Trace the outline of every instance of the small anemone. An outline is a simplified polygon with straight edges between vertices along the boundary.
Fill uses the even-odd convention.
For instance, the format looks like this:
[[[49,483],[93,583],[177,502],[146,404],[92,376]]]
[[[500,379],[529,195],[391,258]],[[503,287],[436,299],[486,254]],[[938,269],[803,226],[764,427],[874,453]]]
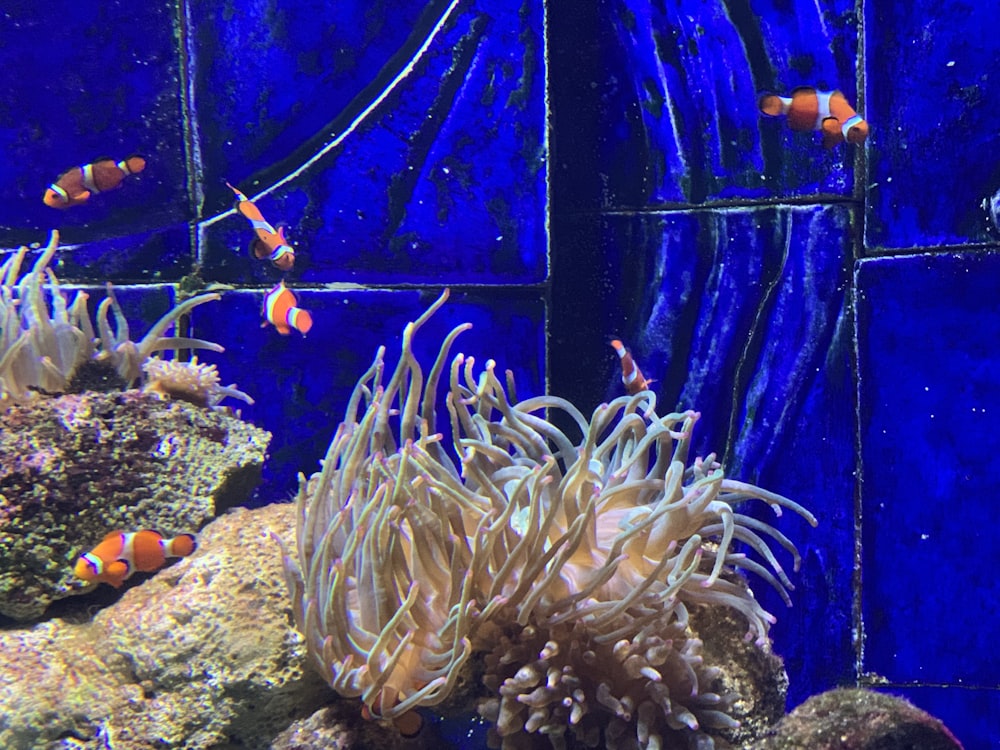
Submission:
[[[255,402],[249,395],[237,389],[236,385],[221,386],[217,369],[214,364],[199,363],[195,355],[190,361],[165,360],[159,357],[151,357],[143,363],[142,368],[145,375],[143,390],[155,393],[161,396],[184,401],[205,407],[214,407],[227,397],[237,398],[251,405]]]

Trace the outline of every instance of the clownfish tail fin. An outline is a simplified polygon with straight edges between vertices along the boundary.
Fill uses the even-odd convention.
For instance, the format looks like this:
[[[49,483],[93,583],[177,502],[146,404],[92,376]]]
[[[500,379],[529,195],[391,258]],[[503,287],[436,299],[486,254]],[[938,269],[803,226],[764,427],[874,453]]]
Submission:
[[[760,96],[758,100],[758,108],[764,114],[772,117],[779,116],[787,112],[787,108],[785,102],[782,97],[772,93],[765,93]]]
[[[165,552],[168,557],[186,557],[193,553],[197,548],[197,544],[196,537],[191,534],[181,534],[169,540],[165,545]]]

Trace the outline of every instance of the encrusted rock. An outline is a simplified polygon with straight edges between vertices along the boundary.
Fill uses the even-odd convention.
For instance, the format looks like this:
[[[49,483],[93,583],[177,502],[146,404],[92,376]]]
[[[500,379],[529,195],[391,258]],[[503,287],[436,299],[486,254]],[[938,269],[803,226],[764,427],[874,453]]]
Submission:
[[[305,718],[335,696],[307,666],[302,639],[293,628],[278,547],[268,532],[288,538],[294,537],[294,513],[291,505],[276,505],[257,510],[236,509],[204,528],[198,551],[127,591],[119,601],[84,624],[58,619],[27,628],[0,631],[0,652],[6,656],[0,665],[0,747],[10,750],[56,747],[60,738],[83,750],[198,750],[231,746],[254,750],[263,750],[297,718]]]
[[[83,591],[83,584],[72,576],[73,562],[111,530],[154,529],[167,536],[196,531],[219,510],[244,500],[258,483],[270,434],[220,410],[210,410],[136,391],[105,393],[86,393],[36,398],[0,413],[0,614],[22,621],[38,617],[52,601]]]
[[[961,750],[962,746],[940,720],[917,708],[902,698],[864,689],[835,689],[810,698],[783,719],[762,741],[754,746],[755,750],[912,750]]]

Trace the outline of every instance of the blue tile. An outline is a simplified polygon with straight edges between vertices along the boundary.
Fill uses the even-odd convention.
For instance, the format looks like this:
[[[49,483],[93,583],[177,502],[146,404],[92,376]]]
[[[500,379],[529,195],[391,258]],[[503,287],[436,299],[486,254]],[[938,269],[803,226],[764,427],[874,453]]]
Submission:
[[[867,97],[872,133],[869,142],[869,183],[867,191],[866,245],[892,248],[997,241],[998,236],[981,204],[1000,189],[1000,178],[994,160],[983,155],[995,152],[1000,104],[988,85],[1000,75],[1000,37],[996,33],[1000,13],[994,3],[917,0],[874,0],[865,4],[868,35],[866,67]]]
[[[76,245],[61,244],[57,259],[57,272],[68,278],[112,281],[116,283],[141,281],[152,282],[176,281],[191,272],[194,262],[190,228],[183,224],[143,233],[131,233],[104,240],[97,240]]]
[[[841,89],[854,101],[856,29],[852,19],[854,2],[839,0],[821,6],[808,1],[759,3],[687,0],[675,3],[648,3],[620,1],[602,4],[598,23],[582,28],[586,35],[598,33],[600,66],[588,69],[594,91],[593,97],[565,100],[562,122],[572,118],[575,127],[556,130],[554,149],[565,155],[564,141],[577,150],[599,148],[598,171],[602,184],[568,166],[567,187],[578,178],[598,195],[602,206],[615,209],[717,200],[803,196],[821,193],[847,195],[852,192],[854,148],[823,149],[816,134],[792,133],[782,122],[762,120],[757,107],[757,96],[766,90],[784,94],[799,84]],[[554,44],[553,67],[571,77],[579,56],[573,45]],[[567,7],[569,33],[573,34],[576,10]],[[583,121],[583,136],[576,135],[577,117]]]
[[[795,208],[728,209],[701,212],[605,217],[601,223],[601,251],[606,258],[608,298],[578,300],[594,316],[567,346],[604,352],[592,382],[603,381],[607,399],[621,390],[614,371],[618,365],[606,340],[612,335],[622,338],[631,348],[647,376],[656,379],[656,388],[665,407],[703,408],[698,449],[724,452],[733,468],[754,467],[769,459],[775,435],[793,425],[793,417],[836,337],[843,333],[840,327],[848,281],[850,210],[819,206]],[[576,320],[571,291],[560,291],[568,321]]]
[[[6,3],[0,23],[0,47],[5,73],[0,79],[0,150],[4,155],[4,178],[0,183],[0,230],[12,230],[10,243],[35,241],[38,233],[54,227],[64,230],[64,241],[72,243],[148,230],[188,218],[185,157],[180,103],[179,58],[174,35],[176,9],[169,3],[124,4],[87,2],[64,4],[57,13],[50,4]],[[145,172],[128,178],[119,190],[93,198],[90,203],[59,212],[42,204],[44,190],[62,171],[107,155],[121,160],[135,151],[148,157]]]
[[[263,0],[247,2],[193,0],[189,11],[194,50],[194,86],[200,112],[212,114],[199,119],[209,205],[230,201],[222,180],[240,181],[267,172],[297,155],[303,144],[325,130],[356,101],[392,76],[421,44],[429,23],[448,3],[399,0],[391,3],[309,1],[286,3]]]
[[[291,278],[307,282],[402,283],[539,283],[546,275],[544,110],[540,2],[524,3],[521,13],[514,13],[500,0],[484,0],[456,7],[441,29],[421,27],[429,43],[411,71],[395,81],[379,78],[362,103],[381,103],[351,119],[339,119],[265,176],[239,184],[252,198],[266,188],[257,203],[269,221],[288,223],[287,237],[296,248],[296,265]],[[246,222],[233,216],[204,224],[202,257],[207,272],[225,281],[259,283],[268,272],[243,257],[248,233]],[[232,203],[232,195],[223,188],[211,211],[221,211]]]
[[[886,688],[878,687],[874,689],[904,698],[923,710],[941,720],[962,744],[964,750],[996,750],[998,746],[997,717],[1000,713],[1000,689],[966,689],[962,687],[947,687],[891,686]]]
[[[200,355],[201,361],[216,362],[225,384],[234,381],[257,401],[254,406],[239,405],[245,418],[274,433],[263,484],[256,497],[264,503],[285,499],[296,490],[298,471],[309,475],[318,470],[356,381],[370,365],[379,344],[387,346],[386,361],[393,366],[397,360],[400,338],[404,325],[422,313],[433,297],[416,291],[369,291],[295,290],[300,306],[311,311],[315,323],[308,336],[281,336],[272,327],[260,328],[260,310],[265,290],[227,292],[221,301],[193,310],[192,321],[196,335],[226,346],[226,353]],[[424,367],[429,368],[445,333],[459,323],[471,321],[475,328],[461,335],[452,351],[475,356],[479,363],[495,358],[498,368],[514,370],[520,398],[545,392],[545,307],[538,295],[530,292],[453,293],[450,300],[417,335],[414,348]]]
[[[846,319],[850,256],[850,211],[842,207],[800,207],[678,212],[556,221],[552,232],[558,241],[581,249],[573,260],[595,276],[554,273],[551,337],[552,391],[590,410],[595,392],[610,398],[622,393],[619,364],[606,340],[612,335],[623,337],[654,386],[662,410],[692,408],[702,411],[692,447],[698,456],[717,451],[728,474],[788,495],[810,508],[822,521],[816,531],[789,515],[777,525],[799,544],[804,559],[790,611],[759,581],[754,589],[778,619],[775,650],[788,658],[793,697],[801,697],[852,679],[854,658],[851,635],[854,508],[854,447],[853,392],[850,382],[851,341]],[[745,508],[771,523],[773,516],[767,508]]]
[[[1000,657],[993,645],[1000,623],[1000,583],[994,573],[998,559],[986,519],[993,515],[1000,484],[996,471],[995,426],[1000,409],[1000,393],[996,386],[997,357],[995,343],[1000,337],[1000,316],[995,303],[1000,254],[948,254],[862,261],[857,273],[858,301],[857,305],[861,451],[864,468],[862,488],[862,602],[865,637],[864,669],[893,681],[996,686]]]

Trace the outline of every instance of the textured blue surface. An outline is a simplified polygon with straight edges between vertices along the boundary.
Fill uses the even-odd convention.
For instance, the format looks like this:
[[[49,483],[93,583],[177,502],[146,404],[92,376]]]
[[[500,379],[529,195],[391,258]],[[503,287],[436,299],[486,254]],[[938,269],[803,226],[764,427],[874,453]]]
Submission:
[[[287,234],[298,253],[293,277],[304,282],[349,282],[375,284],[434,283],[445,277],[453,283],[535,283],[543,280],[546,272],[543,66],[540,4],[529,4],[518,14],[496,0],[428,7],[420,38],[406,41],[406,49],[418,47],[412,72],[395,59],[379,77],[369,70],[368,86],[344,113],[337,111],[309,145],[241,187],[251,197],[265,188],[268,194],[257,203],[269,221],[289,223]],[[226,281],[252,282],[268,271],[233,255],[243,252],[247,234],[245,221],[236,216],[204,227],[203,267]],[[206,182],[220,187],[225,175],[206,153]],[[214,209],[231,204],[232,194],[222,186],[220,199],[209,203]]]
[[[1000,168],[990,155],[996,151],[1000,101],[995,94],[1000,71],[1000,7],[992,2],[875,0],[865,3],[867,27],[871,30],[866,61],[869,118],[879,126],[872,129],[867,205],[866,238],[868,245],[891,248],[996,241],[1000,238],[981,204],[1000,191]]]
[[[864,668],[897,683],[918,682],[996,687],[1000,658],[993,644],[1000,625],[1000,582],[994,574],[998,558],[988,526],[981,522],[993,515],[1000,477],[988,468],[996,462],[993,435],[1000,406],[994,342],[1000,339],[1000,315],[995,304],[1000,258],[997,254],[961,254],[864,261],[858,273],[858,305],[861,433],[864,474],[862,497],[862,600],[866,640]]]
[[[668,203],[698,203],[714,200],[789,197],[822,193],[851,194],[853,148],[823,149],[816,134],[793,133],[780,121],[765,121],[759,116],[756,101],[764,90],[784,94],[799,84],[841,89],[854,101],[856,26],[852,18],[854,3],[842,0],[825,3],[757,3],[690,0],[674,3],[642,3],[619,0],[601,4],[597,22],[599,64],[593,72],[599,96],[587,126],[601,134],[596,167],[603,176],[598,197],[604,207],[616,210]],[[579,175],[584,184],[593,183],[594,175]]]
[[[222,300],[195,309],[191,316],[198,335],[227,347],[224,354],[204,354],[201,360],[217,363],[224,383],[234,381],[257,401],[252,406],[230,401],[247,418],[273,433],[264,483],[256,495],[259,503],[283,499],[297,489],[296,474],[317,472],[358,378],[369,368],[378,345],[385,345],[387,367],[393,367],[398,359],[400,337],[405,324],[419,316],[436,295],[407,291],[297,291],[298,305],[312,313],[315,323],[308,335],[281,336],[273,327],[261,328],[261,306],[266,290],[226,292]],[[414,350],[426,370],[432,365],[443,336],[457,324],[471,321],[473,329],[462,334],[451,352],[475,356],[479,364],[493,358],[501,370],[514,370],[520,398],[544,393],[545,305],[536,292],[491,294],[455,293],[415,338]]]
[[[192,218],[187,201],[182,109],[179,97],[179,60],[174,33],[176,10],[168,3],[125,4],[93,2],[42,4],[6,2],[0,15],[0,52],[4,73],[0,78],[0,152],[4,155],[3,178],[0,182],[0,226],[6,243],[38,241],[38,234],[56,226],[63,229],[65,242],[139,233]],[[137,151],[150,159],[145,172],[128,178],[119,190],[92,198],[90,204],[61,211],[42,205],[43,190],[65,170],[105,156],[121,159]]]

